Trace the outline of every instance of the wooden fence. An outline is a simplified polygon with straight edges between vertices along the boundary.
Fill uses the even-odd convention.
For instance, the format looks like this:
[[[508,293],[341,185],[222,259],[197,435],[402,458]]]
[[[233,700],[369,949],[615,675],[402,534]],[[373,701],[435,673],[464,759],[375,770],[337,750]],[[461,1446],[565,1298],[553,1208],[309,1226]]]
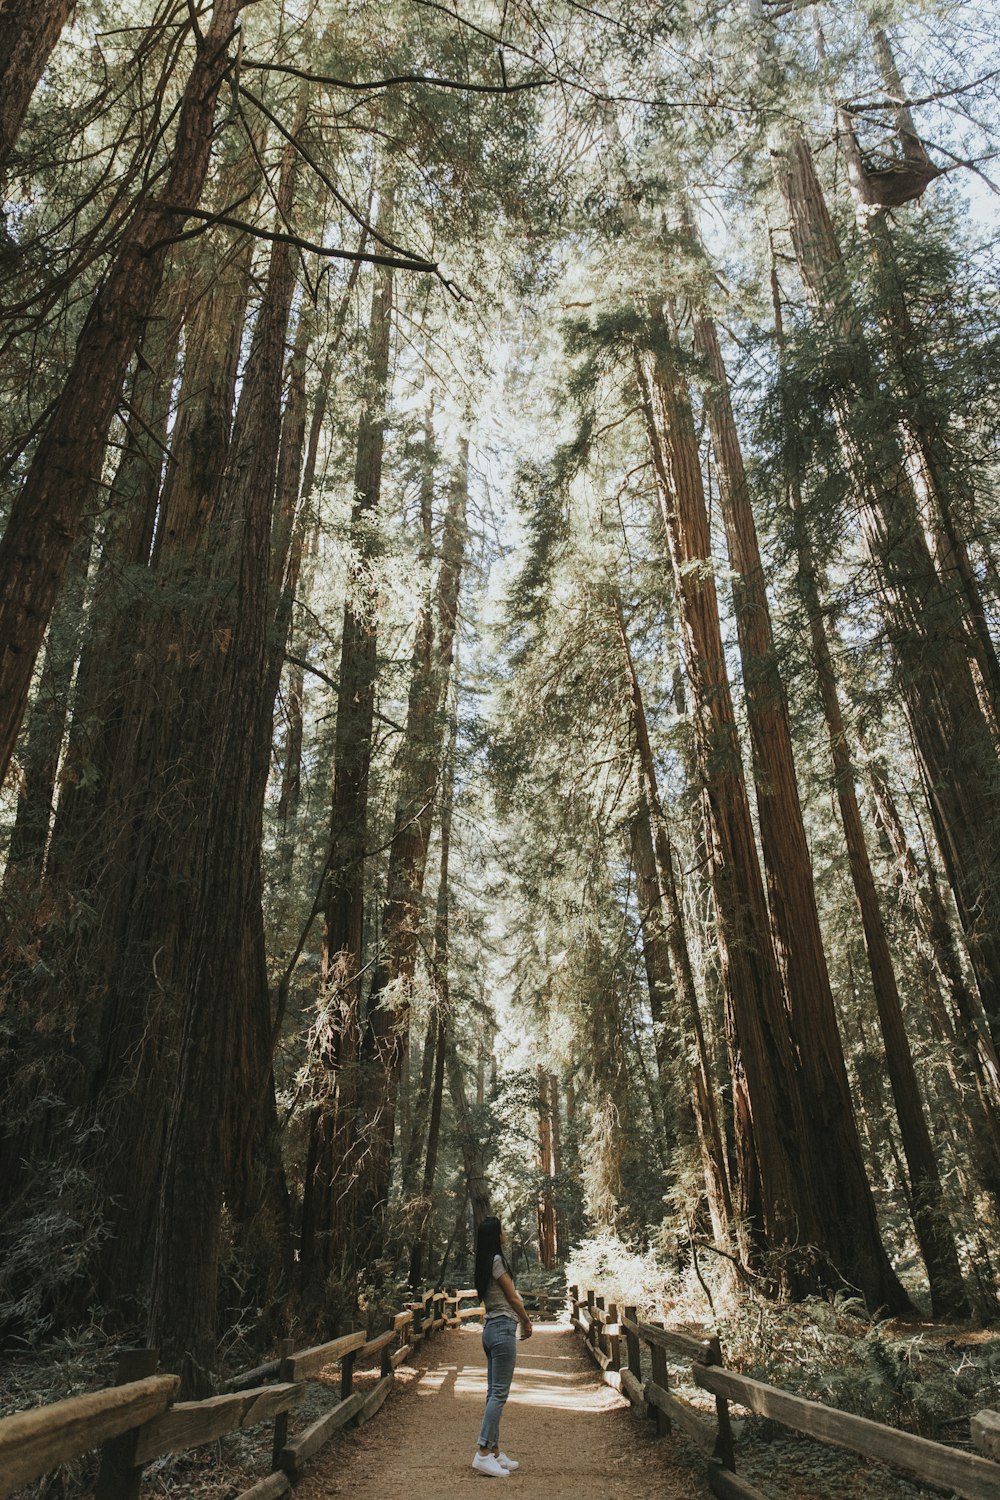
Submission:
[[[395,1370],[421,1342],[446,1325],[445,1292],[430,1290],[393,1317],[392,1327],[371,1339],[363,1329],[308,1349],[296,1350],[290,1340],[281,1347],[279,1359],[248,1373],[258,1380],[276,1376],[276,1383],[256,1385],[195,1402],[175,1402],[180,1380],[175,1375],[156,1375],[157,1352],[131,1349],[120,1356],[116,1386],[0,1419],[0,1500],[24,1484],[98,1447],[102,1452],[94,1500],[138,1500],[144,1465],[161,1456],[194,1448],[265,1421],[273,1421],[272,1473],[241,1495],[238,1500],[278,1500],[300,1476],[304,1466],[346,1423],[360,1424],[377,1414],[393,1385]],[[302,1398],[307,1380],[332,1364],[340,1364],[339,1400],[303,1431],[289,1436],[289,1415]],[[353,1389],[356,1362],[377,1355],[381,1361],[378,1383],[362,1391]],[[230,1385],[243,1386],[246,1377]]]
[[[448,1327],[458,1327],[469,1318],[481,1316],[483,1311],[478,1292],[473,1288],[448,1294],[445,1299]],[[566,1304],[565,1294],[559,1294],[543,1291],[522,1291],[521,1296],[528,1312],[546,1318],[563,1311]]]
[[[984,1456],[942,1445],[790,1393],[725,1369],[718,1337],[701,1339],[638,1319],[635,1307],[619,1308],[589,1289],[582,1298],[576,1286],[570,1288],[571,1320],[606,1380],[656,1423],[659,1434],[676,1427],[706,1454],[708,1488],[723,1500],[767,1500],[760,1490],[736,1472],[736,1443],[729,1411],[730,1402],[817,1440],[849,1450],[904,1471],[921,1482],[969,1500],[1000,1500],[1000,1453],[1000,1412],[984,1410],[971,1419],[971,1439]],[[716,1398],[714,1417],[682,1398],[670,1381],[669,1365],[684,1366],[690,1380]],[[642,1360],[645,1349],[651,1374],[644,1381]],[[780,1493],[780,1479],[775,1475],[772,1486]]]

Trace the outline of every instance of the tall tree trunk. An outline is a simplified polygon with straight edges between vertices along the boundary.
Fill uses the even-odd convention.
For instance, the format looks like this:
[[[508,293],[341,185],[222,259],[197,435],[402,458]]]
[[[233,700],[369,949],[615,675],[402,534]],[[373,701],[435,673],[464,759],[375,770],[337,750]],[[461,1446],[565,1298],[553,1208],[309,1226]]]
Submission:
[[[450,854],[455,782],[457,715],[453,718],[446,758],[441,795],[441,843],[432,964],[432,974],[435,992],[435,1017],[431,1020],[435,1028],[434,1067],[424,1171],[421,1190],[422,1218],[411,1246],[410,1283],[415,1288],[419,1285],[424,1261],[429,1265],[433,1222],[433,1194],[436,1175],[443,1108],[444,1080],[449,1043],[450,1003],[450,927]]]
[[[762,561],[739,437],[730,400],[727,373],[714,323],[705,313],[694,312],[694,345],[712,380],[704,401],[718,473],[730,564],[756,789],[758,818],[774,938],[801,1078],[809,1101],[808,1117],[817,1163],[826,1155],[828,1166],[819,1207],[825,1226],[824,1246],[847,1279],[862,1281],[874,1290],[887,1265],[857,1128],[817,908],[812,866],[799,797],[787,700],[778,668]],[[956,1251],[945,1224],[943,1234],[930,1234],[930,1209],[937,1175],[925,1132],[926,1152],[920,1159],[928,1199],[920,1221],[928,1235],[924,1252],[933,1295],[943,1314],[967,1315]],[[827,1149],[830,1141],[838,1143],[835,1158]]]
[[[633,858],[642,915],[647,966],[656,972],[650,981],[650,996],[661,1081],[677,1082],[678,1049],[667,1044],[667,1029],[671,1023],[666,1009],[656,1010],[668,1000],[668,987],[679,1010],[675,1023],[689,1049],[693,1041],[695,1059],[688,1080],[693,1120],[697,1134],[714,1237],[720,1248],[728,1239],[733,1218],[729,1176],[714,1083],[685,928],[684,916],[674,874],[674,859],[657,780],[641,688],[635,667],[620,601],[615,598],[616,624],[626,673],[640,773],[640,802],[631,822]]]
[[[185,303],[191,292],[191,278],[175,266],[161,301],[160,314],[143,335],[131,387],[130,412],[125,449],[112,485],[115,503],[106,523],[98,569],[82,642],[67,746],[60,774],[60,788],[46,876],[48,898],[61,909],[73,892],[87,887],[87,867],[98,867],[114,820],[110,791],[119,757],[121,725],[135,657],[135,618],[145,605],[146,572],[155,528],[163,474],[173,387],[177,371]]]
[[[361,562],[351,575],[344,613],[334,752],[330,871],[324,895],[324,931],[321,981],[330,1016],[319,1058],[330,1096],[313,1116],[302,1216],[300,1283],[307,1300],[318,1301],[330,1272],[349,1273],[353,1264],[354,1197],[361,1145],[358,1119],[362,972],[364,965],[364,894],[370,770],[377,658],[376,596],[365,570],[377,546],[374,534],[379,515],[394,292],[392,268],[375,269],[368,329],[368,362],[357,437],[351,526]],[[377,228],[383,237],[391,234],[395,200],[390,189],[380,203]]]
[[[939,576],[920,525],[918,508],[891,412],[886,407],[853,303],[841,254],[808,146],[800,133],[792,133],[772,150],[777,180],[786,205],[799,270],[811,302],[843,350],[840,385],[835,397],[845,460],[855,486],[864,541],[874,569],[882,611],[897,659],[903,700],[928,791],[935,828],[995,1042],[1000,1038],[1000,884],[996,875],[1000,838],[1000,806],[996,792],[997,758],[991,727],[984,714],[971,664],[963,602],[953,584]]]
[[[848,863],[858,904],[887,1067],[907,1169],[906,1179],[910,1210],[928,1276],[934,1315],[940,1317],[968,1317],[970,1310],[963,1286],[954,1233],[945,1208],[939,1172],[906,1030],[897,982],[869,855],[856,789],[855,775],[821,603],[819,583],[811,548],[796,517],[798,580],[809,619],[813,661],[826,723]],[[797,511],[796,488],[793,482],[792,503]]]
[[[48,61],[75,6],[77,0],[33,0],[29,6],[10,1],[0,9],[0,183],[3,178],[35,90],[43,74]]]
[[[317,530],[311,504],[316,481],[320,444],[327,413],[333,371],[344,340],[347,318],[362,262],[354,261],[324,342],[324,360],[316,387],[302,459],[299,404],[305,399],[305,357],[310,339],[316,335],[315,315],[302,313],[298,338],[304,342],[300,367],[294,359],[289,401],[284,426],[278,485],[278,515],[286,517],[280,528],[290,527],[290,539],[276,616],[274,639],[286,653],[289,641],[295,639],[294,616],[302,569],[307,554],[315,550]],[[301,658],[291,664],[286,702],[287,727],[281,790],[277,811],[280,827],[278,888],[287,892],[291,882],[301,782],[305,680]],[[280,545],[274,549],[272,575],[274,582],[278,556],[282,551]],[[363,249],[368,231],[364,232],[357,248]]]
[[[547,1088],[551,1135],[551,1176],[558,1181],[562,1171],[562,1141],[560,1117],[560,1093],[556,1073],[549,1073],[547,1083]],[[562,1213],[557,1210],[554,1213],[554,1253],[557,1260],[565,1255],[565,1229]]]
[[[840,1234],[832,1245],[817,1200],[821,1179],[838,1170],[847,1147],[837,1138],[826,1141],[826,1159],[816,1154],[789,1030],[753,834],[721,638],[706,507],[694,422],[688,395],[673,363],[649,350],[637,351],[636,366],[646,425],[670,547],[686,663],[692,690],[696,740],[710,827],[712,875],[726,994],[726,1020],[733,1091],[738,1174],[734,1195],[737,1223],[751,1228],[740,1231],[742,1255],[760,1263],[762,1254],[777,1252],[776,1288],[793,1296],[848,1277],[872,1304],[902,1309],[910,1305],[869,1225],[858,1224],[858,1244],[844,1246]],[[667,320],[653,312],[662,340],[677,345]],[[819,1263],[809,1263],[794,1247],[807,1243],[814,1247]],[[844,1252],[848,1263],[839,1266],[836,1256]]]
[[[541,1176],[537,1208],[539,1260],[544,1269],[550,1270],[554,1267],[556,1259],[556,1218],[552,1192],[553,1165],[552,1134],[548,1074],[543,1065],[539,1062],[536,1066],[536,1077],[538,1100],[538,1134],[539,1168]]]
[[[34,666],[92,485],[99,479],[110,423],[130,361],[159,293],[169,243],[183,228],[189,210],[197,205],[209,163],[217,98],[229,63],[229,43],[245,0],[216,0],[209,29],[198,43],[196,57],[180,104],[171,168],[161,195],[142,198],[131,218],[114,261],[92,303],[79,338],[68,377],[40,439],[24,483],[13,504],[0,549],[0,777],[6,774],[26,704]]]
[[[392,1150],[403,1038],[408,1027],[410,993],[415,969],[428,846],[444,744],[443,700],[451,674],[466,538],[466,515],[468,500],[468,440],[463,437],[453,474],[443,533],[436,597],[436,649],[430,650],[428,610],[418,621],[398,795],[382,919],[383,960],[375,974],[368,1012],[369,1047],[373,1056],[369,1075],[367,1112],[371,1153],[359,1206],[359,1223],[369,1226],[365,1245],[370,1256],[381,1253],[381,1231],[390,1187]]]
[[[288,246],[273,244],[266,288],[245,370],[219,516],[220,555],[210,571],[222,587],[206,653],[214,648],[213,697],[205,748],[207,809],[194,881],[192,921],[180,944],[175,976],[187,1001],[163,1165],[151,1294],[150,1334],[169,1366],[179,1368],[187,1391],[204,1393],[215,1362],[219,1263],[228,1140],[239,1081],[234,1074],[241,1032],[259,1023],[257,1011],[248,1017],[240,983],[246,976],[246,956],[240,936],[260,912],[259,866],[267,761],[251,728],[263,721],[274,699],[267,697],[272,529],[280,439],[284,350],[295,282],[295,262]],[[278,195],[278,214],[286,220],[291,210],[298,158],[290,145],[285,152]],[[257,979],[266,1004],[266,974]]]

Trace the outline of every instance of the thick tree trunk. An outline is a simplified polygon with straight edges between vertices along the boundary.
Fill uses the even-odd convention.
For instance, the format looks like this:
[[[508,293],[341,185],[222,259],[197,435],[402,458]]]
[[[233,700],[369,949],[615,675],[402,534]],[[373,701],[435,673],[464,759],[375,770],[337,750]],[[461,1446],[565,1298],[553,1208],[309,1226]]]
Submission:
[[[187,1002],[163,1165],[151,1295],[150,1335],[169,1367],[178,1368],[189,1393],[205,1392],[215,1361],[219,1263],[227,1154],[234,1107],[249,1083],[235,1074],[242,1035],[260,1031],[260,995],[267,996],[262,943],[257,950],[257,1006],[240,991],[247,960],[241,935],[260,912],[259,865],[267,759],[250,727],[263,723],[274,699],[267,697],[272,529],[280,438],[284,350],[295,282],[295,263],[287,245],[273,245],[266,294],[256,322],[234,426],[233,441],[218,517],[218,552],[209,569],[219,592],[205,652],[215,657],[203,687],[213,689],[205,746],[207,808],[194,875],[190,926],[179,942],[174,976]],[[278,195],[279,212],[286,220],[292,204],[297,156],[287,148]],[[259,1078],[248,1081],[262,1099]],[[260,1065],[269,1072],[269,1053]]]
[[[1000,1038],[1000,885],[996,874],[1000,849],[1000,801],[997,794],[997,757],[991,727],[983,711],[972,668],[963,600],[952,582],[939,576],[920,525],[917,502],[896,432],[894,415],[883,399],[852,299],[837,240],[807,144],[799,133],[777,143],[773,156],[778,184],[785,200],[800,273],[811,302],[843,349],[840,387],[835,397],[845,459],[856,489],[862,533],[874,569],[883,614],[897,659],[903,700],[928,791],[937,836],[995,1042]]]
[[[216,101],[229,62],[228,47],[244,0],[217,0],[209,29],[202,40],[180,104],[171,169],[161,196],[142,199],[127,227],[117,255],[92,304],[79,339],[68,377],[44,430],[22,488],[14,502],[0,548],[0,777],[5,775],[23,716],[34,666],[92,486],[99,479],[110,424],[128,366],[157,298],[170,241],[183,229],[187,211],[197,205],[210,159]]]
[[[34,93],[49,59],[76,4],[76,0],[32,0],[31,5],[9,0],[0,10],[0,183],[3,177]]]
[[[167,980],[189,921],[190,893],[205,823],[204,761],[213,723],[214,668],[223,636],[216,636],[216,584],[205,578],[212,552],[226,546],[220,510],[247,296],[250,248],[248,244],[206,292],[187,330],[185,372],[162,493],[158,500],[153,560],[130,607],[110,596],[101,634],[91,645],[98,674],[102,652],[120,666],[118,682],[99,688],[96,703],[97,738],[88,745],[98,780],[74,787],[53,834],[66,886],[79,879],[99,896],[99,917],[86,955],[80,1001],[97,1009],[89,1096],[103,1127],[97,1172],[112,1232],[102,1254],[100,1285],[111,1306],[148,1285],[159,1187],[156,1166],[162,1159],[185,995]],[[131,531],[132,542],[149,550],[144,518]]]
[[[46,875],[47,896],[60,909],[79,891],[90,886],[89,871],[100,868],[116,816],[111,788],[121,750],[120,736],[135,655],[135,620],[145,606],[146,576],[159,502],[173,386],[177,370],[185,300],[191,281],[175,267],[158,315],[143,335],[131,388],[130,413],[125,450],[113,482],[114,505],[108,518],[80,655],[68,741],[60,775],[60,788]]]

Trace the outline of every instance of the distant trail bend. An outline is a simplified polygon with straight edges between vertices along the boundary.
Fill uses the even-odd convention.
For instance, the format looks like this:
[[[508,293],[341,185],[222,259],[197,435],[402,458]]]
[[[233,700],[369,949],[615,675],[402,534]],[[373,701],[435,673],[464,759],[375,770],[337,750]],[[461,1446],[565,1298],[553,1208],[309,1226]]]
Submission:
[[[414,1366],[397,1371],[397,1385],[378,1419],[335,1440],[296,1486],[296,1500],[321,1500],[338,1494],[358,1500],[449,1500],[483,1499],[493,1491],[523,1500],[705,1500],[710,1494],[691,1450],[671,1437],[656,1441],[654,1424],[635,1419],[622,1397],[600,1381],[571,1329],[563,1325],[536,1324],[532,1340],[518,1344],[517,1367],[502,1426],[502,1446],[522,1467],[504,1480],[477,1475],[470,1468],[485,1399],[485,1362],[478,1327],[467,1327],[437,1336]]]

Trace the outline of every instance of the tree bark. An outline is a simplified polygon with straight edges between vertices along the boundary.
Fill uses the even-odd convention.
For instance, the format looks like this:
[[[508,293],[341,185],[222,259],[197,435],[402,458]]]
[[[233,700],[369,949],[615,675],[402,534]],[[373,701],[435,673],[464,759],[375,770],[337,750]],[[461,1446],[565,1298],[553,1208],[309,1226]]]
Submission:
[[[188,211],[197,205],[210,159],[216,101],[229,61],[228,48],[239,13],[248,0],[217,0],[208,30],[201,42],[180,104],[171,169],[161,195],[142,199],[129,223],[114,261],[93,301],[79,339],[68,377],[41,437],[21,491],[15,498],[0,549],[0,781],[6,773],[25,709],[34,666],[92,485],[99,480],[108,431],[129,363],[157,298],[170,242],[183,228]]]
[[[466,1094],[464,1071],[453,1037],[449,1034],[446,1040],[446,1060],[449,1089],[456,1120],[456,1127],[460,1142],[469,1198],[472,1204],[475,1227],[492,1214],[490,1189],[481,1145],[472,1127],[470,1110]]]

